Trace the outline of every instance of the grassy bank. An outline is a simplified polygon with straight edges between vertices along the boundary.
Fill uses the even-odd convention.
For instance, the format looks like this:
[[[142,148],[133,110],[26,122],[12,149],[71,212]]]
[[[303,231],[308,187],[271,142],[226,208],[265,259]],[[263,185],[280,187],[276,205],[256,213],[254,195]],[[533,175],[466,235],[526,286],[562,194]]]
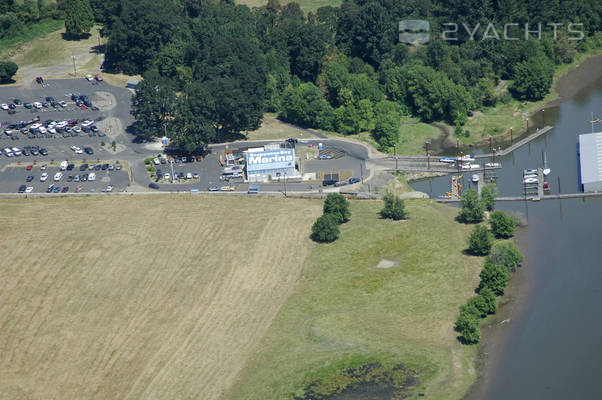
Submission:
[[[6,38],[0,39],[0,55],[2,58],[9,56],[11,48],[18,46],[19,44],[29,42],[39,37],[47,35],[64,27],[64,20],[45,19],[31,25],[23,27],[23,33],[13,38],[8,39]]]
[[[236,384],[224,398],[243,399],[283,399],[302,394],[302,389],[313,382],[336,385],[343,369],[368,361],[391,365],[401,364],[415,372],[419,383],[413,393],[424,393],[430,399],[459,399],[475,378],[472,363],[476,354],[476,347],[463,346],[457,341],[453,326],[459,305],[472,295],[477,282],[483,260],[463,254],[467,234],[472,227],[458,224],[453,220],[458,210],[426,200],[410,200],[405,202],[411,218],[407,221],[395,222],[379,219],[377,214],[382,205],[380,201],[352,202],[352,220],[341,227],[341,239],[331,244],[317,245],[308,260],[294,292],[282,309],[255,354],[246,365]],[[389,269],[374,268],[383,259],[395,261],[400,265]]]
[[[460,138],[461,143],[468,144],[472,144],[485,141],[490,136],[497,138],[508,136],[511,128],[516,136],[526,129],[526,118],[545,107],[545,105],[551,103],[559,98],[557,87],[560,79],[572,70],[580,65],[585,59],[602,54],[602,49],[598,48],[594,48],[586,52],[577,54],[574,61],[570,64],[565,64],[558,67],[555,72],[553,82],[550,91],[543,100],[535,102],[524,102],[511,98],[505,102],[500,102],[494,107],[486,108],[470,119],[464,128],[470,132],[470,136]],[[507,85],[511,84],[510,80]]]

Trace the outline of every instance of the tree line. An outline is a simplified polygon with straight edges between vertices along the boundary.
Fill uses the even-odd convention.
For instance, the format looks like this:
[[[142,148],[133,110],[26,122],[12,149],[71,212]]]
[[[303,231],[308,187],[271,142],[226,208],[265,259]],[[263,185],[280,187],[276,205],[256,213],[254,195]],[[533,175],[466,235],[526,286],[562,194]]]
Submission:
[[[10,0],[0,0],[0,39],[12,39],[17,37],[23,33],[28,26],[46,19],[54,19],[59,20],[64,18],[64,12],[57,3],[47,0],[26,0],[22,1]]]
[[[326,6],[305,15],[296,3],[281,4],[276,0],[269,0],[265,6],[251,9],[228,0],[171,0],[163,3],[150,0],[89,0],[95,19],[103,24],[103,34],[108,37],[105,66],[110,71],[142,75],[146,82],[138,91],[133,111],[137,121],[136,130],[142,136],[168,135],[179,145],[189,149],[199,144],[222,140],[229,135],[258,127],[264,112],[277,113],[281,119],[303,126],[352,134],[369,131],[383,148],[397,142],[402,117],[411,115],[426,121],[445,121],[461,130],[470,112],[508,100],[494,90],[501,79],[512,79],[511,95],[519,99],[538,100],[548,93],[556,66],[572,61],[578,51],[586,51],[589,41],[568,41],[564,31],[557,32],[558,41],[545,21],[583,23],[584,34],[589,38],[601,29],[602,6],[598,0],[560,0],[551,5],[540,0],[523,2],[516,0],[498,1],[436,1],[346,0],[338,7]],[[479,24],[481,34],[490,20],[497,24],[543,22],[542,40],[471,40],[467,34],[459,34],[457,41],[434,40],[420,47],[398,42],[398,22],[409,18],[430,20],[433,39],[444,22],[454,21],[472,26]]]

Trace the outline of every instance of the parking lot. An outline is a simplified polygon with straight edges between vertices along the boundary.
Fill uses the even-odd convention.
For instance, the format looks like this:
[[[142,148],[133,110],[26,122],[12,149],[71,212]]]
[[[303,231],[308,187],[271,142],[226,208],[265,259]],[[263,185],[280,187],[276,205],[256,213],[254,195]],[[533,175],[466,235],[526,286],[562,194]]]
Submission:
[[[112,186],[111,191],[123,191],[127,188],[129,181],[128,172],[123,168],[116,170],[117,166],[113,165],[114,170],[102,169],[102,165],[92,164],[92,169],[89,164],[86,169],[80,169],[79,165],[74,166],[73,169],[61,171],[59,165],[49,165],[38,163],[28,170],[28,166],[7,166],[1,171],[0,191],[7,193],[17,193],[22,185],[28,188],[27,193],[50,193],[47,188],[52,185],[52,193],[93,192],[101,192],[106,191],[107,187]],[[55,176],[59,171],[62,175],[60,179],[55,180]],[[47,178],[42,181],[42,174],[46,174]],[[91,175],[94,180],[89,180]]]

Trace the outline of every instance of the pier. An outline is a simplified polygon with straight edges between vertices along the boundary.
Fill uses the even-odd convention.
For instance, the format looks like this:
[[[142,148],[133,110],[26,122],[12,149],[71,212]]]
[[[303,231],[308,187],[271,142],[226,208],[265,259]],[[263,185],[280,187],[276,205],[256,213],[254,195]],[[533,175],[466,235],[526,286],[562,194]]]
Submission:
[[[490,158],[494,156],[504,156],[519,148],[524,145],[533,140],[541,136],[549,131],[554,128],[551,126],[546,126],[537,130],[532,134],[526,137],[506,148],[496,152],[488,154],[483,154],[475,155],[475,158]]]

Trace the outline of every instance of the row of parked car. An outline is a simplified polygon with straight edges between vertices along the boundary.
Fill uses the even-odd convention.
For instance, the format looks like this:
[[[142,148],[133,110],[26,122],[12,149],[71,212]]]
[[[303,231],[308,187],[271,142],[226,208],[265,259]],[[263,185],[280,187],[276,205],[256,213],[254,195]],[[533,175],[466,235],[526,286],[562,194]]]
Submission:
[[[22,155],[25,156],[31,156],[29,155],[36,156],[40,155],[42,156],[46,156],[50,153],[46,148],[41,148],[38,146],[26,146],[22,148],[16,147],[5,147],[2,151],[5,156],[10,158],[15,156],[17,157]]]
[[[22,105],[26,109],[31,109],[55,108],[66,108],[69,104],[64,101],[57,101],[53,96],[46,96],[45,101],[25,102],[15,97],[12,102],[0,104],[0,109],[7,111],[10,114],[15,114],[17,107]],[[98,107],[94,107],[87,95],[83,94],[71,94],[71,99],[77,107],[84,108],[89,108],[94,111],[98,111]]]

